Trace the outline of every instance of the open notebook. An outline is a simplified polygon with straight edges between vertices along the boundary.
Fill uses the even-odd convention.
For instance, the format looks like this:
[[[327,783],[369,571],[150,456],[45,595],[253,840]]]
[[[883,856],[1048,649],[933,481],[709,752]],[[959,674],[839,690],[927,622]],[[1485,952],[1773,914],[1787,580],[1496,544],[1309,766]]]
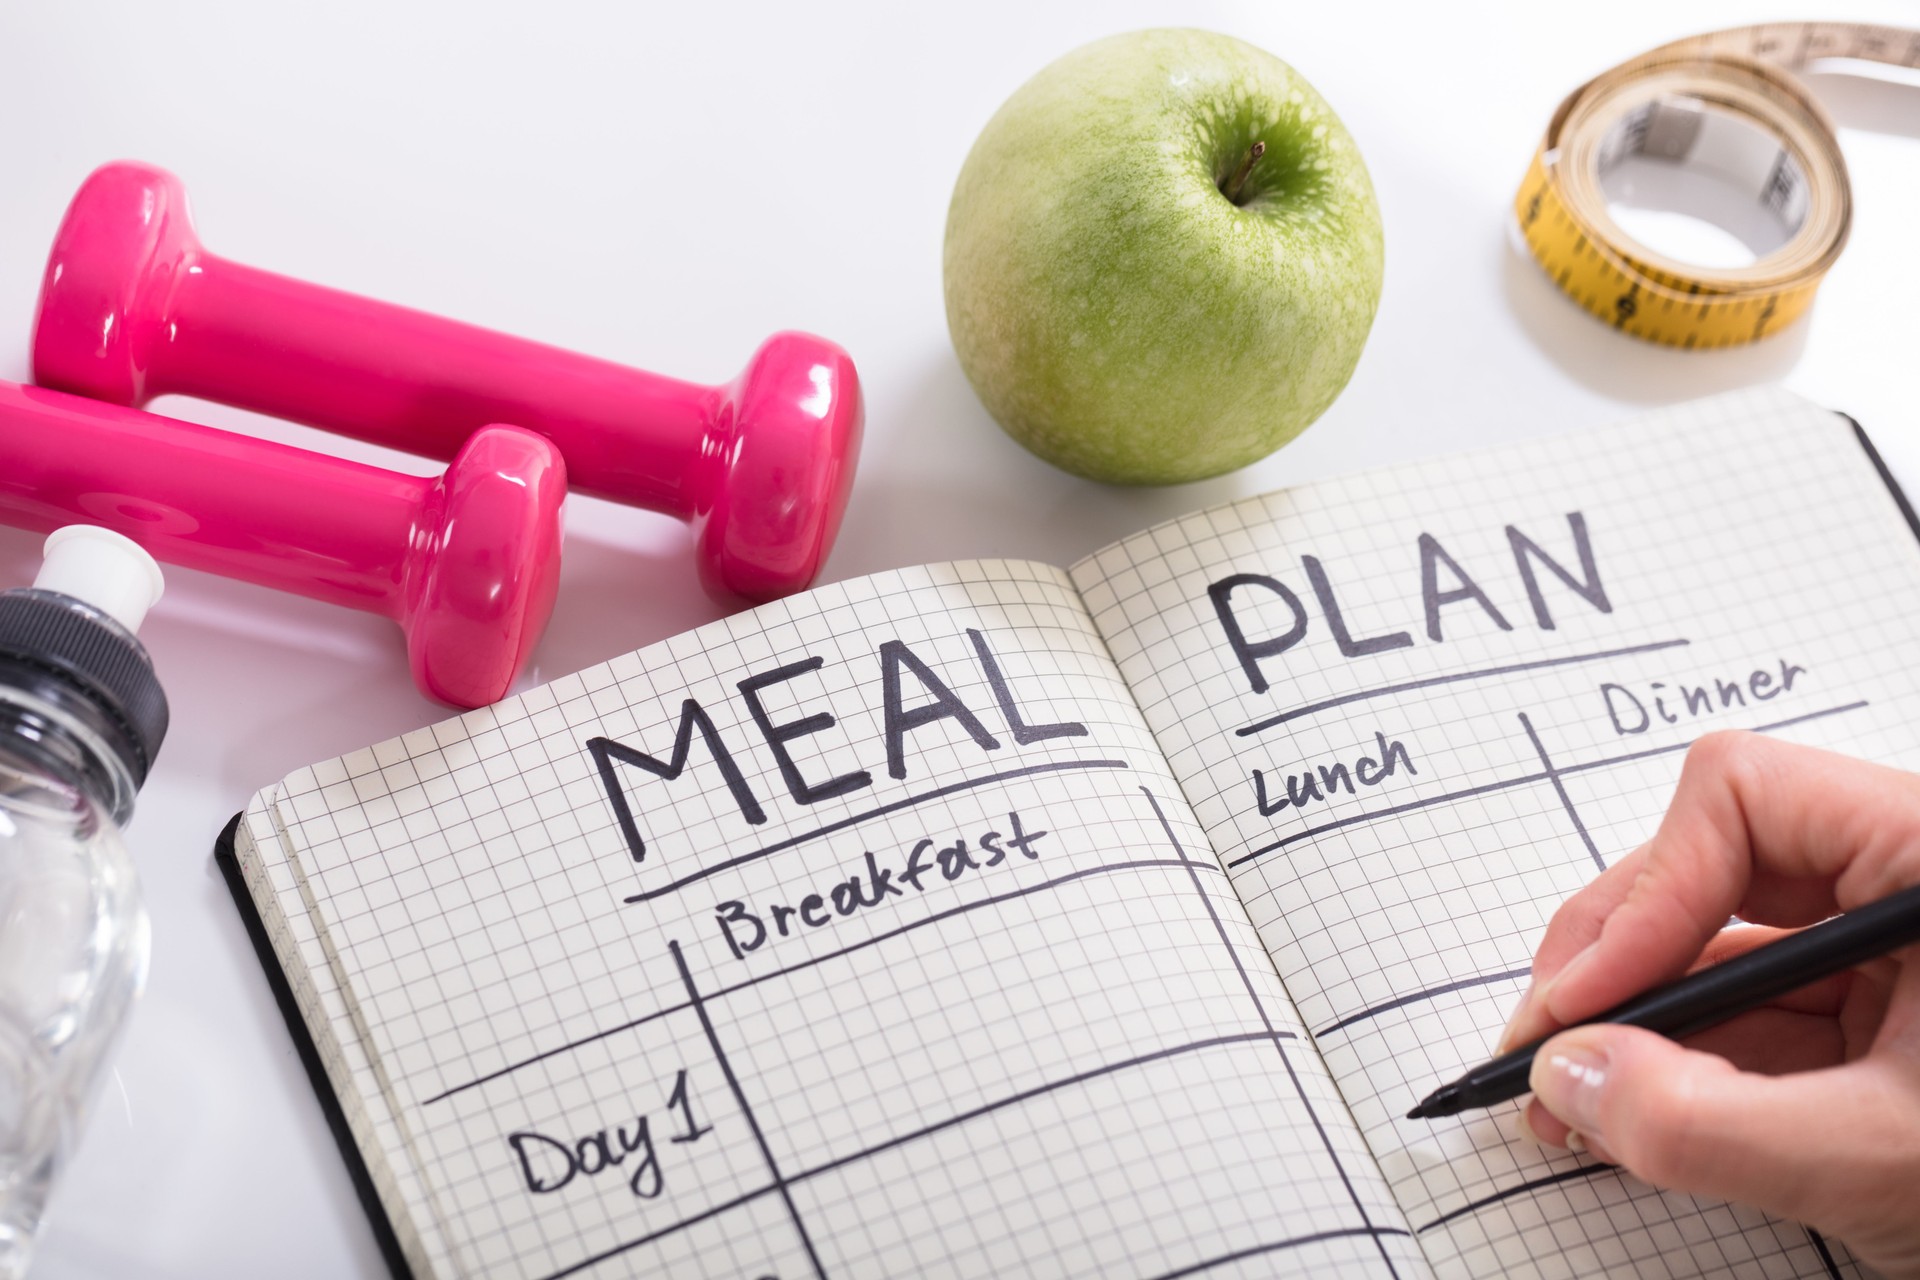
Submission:
[[[243,879],[409,1267],[419,1276],[1326,1275],[1856,1275],[1842,1245],[1744,1209],[1672,1195],[1516,1137],[1513,1107],[1429,1123],[1400,1118],[1421,1095],[1488,1055],[1554,906],[1653,830],[1692,738],[1736,727],[1920,767],[1920,545],[1872,452],[1848,421],[1776,390],[1729,395],[1541,444],[1385,470],[1241,501],[1140,532],[1072,568],[992,560],[917,567],[836,584],[730,618],[405,737],[300,771],[255,797],[237,833]]]

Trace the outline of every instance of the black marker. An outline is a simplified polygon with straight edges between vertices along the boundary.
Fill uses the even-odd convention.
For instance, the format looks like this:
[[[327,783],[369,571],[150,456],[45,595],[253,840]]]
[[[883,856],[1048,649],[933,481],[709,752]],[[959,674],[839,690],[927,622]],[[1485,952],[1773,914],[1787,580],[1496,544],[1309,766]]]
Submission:
[[[1641,1027],[1676,1039],[1709,1028],[1782,995],[1920,940],[1920,888],[1919,884],[1876,902],[1804,929],[1738,957],[1622,1003],[1577,1025],[1611,1023]],[[1546,1037],[1499,1056],[1430,1094],[1408,1113],[1409,1119],[1449,1116],[1471,1108],[1487,1107],[1528,1093],[1531,1063]]]

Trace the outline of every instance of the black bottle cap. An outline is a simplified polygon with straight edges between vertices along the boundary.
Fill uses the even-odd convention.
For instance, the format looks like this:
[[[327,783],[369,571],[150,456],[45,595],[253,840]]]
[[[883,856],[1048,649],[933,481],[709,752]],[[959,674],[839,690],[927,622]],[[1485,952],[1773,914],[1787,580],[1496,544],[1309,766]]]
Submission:
[[[28,588],[0,592],[0,681],[25,689],[75,715],[101,736],[126,766],[136,787],[144,783],[168,728],[168,702],[145,648],[135,636],[95,606],[58,592]]]

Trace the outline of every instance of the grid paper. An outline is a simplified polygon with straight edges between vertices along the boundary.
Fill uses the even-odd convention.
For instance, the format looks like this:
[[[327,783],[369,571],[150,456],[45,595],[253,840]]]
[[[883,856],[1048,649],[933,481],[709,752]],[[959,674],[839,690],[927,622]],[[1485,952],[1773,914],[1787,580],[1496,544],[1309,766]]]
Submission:
[[[1059,569],[1009,561],[911,569],[835,585],[734,617],[427,730],[295,774],[250,808],[240,860],[409,1256],[423,1275],[1339,1274],[1425,1276],[1420,1249],[1078,598]],[[879,649],[901,641],[979,722],[950,716],[902,730],[901,779],[889,772]],[[822,663],[759,689],[768,726],[815,725],[784,739],[805,787],[867,771],[871,782],[801,805],[738,688],[741,680],[818,657]],[[877,868],[901,878],[912,849],[967,842],[977,857],[1021,829],[1030,851],[880,895]],[[810,893],[824,898],[752,950],[719,923],[736,902],[770,925],[776,904],[803,911]],[[654,758],[657,769],[611,753],[607,768],[645,849],[637,861],[589,741],[598,737]],[[752,822],[684,703],[697,700],[765,818]],[[937,691],[911,670],[901,677],[902,711],[937,705]],[[875,899],[838,912],[830,890],[856,875]],[[1015,717],[1028,727],[1078,723],[1085,732],[1017,741]],[[684,773],[666,779],[677,726],[690,734]],[[1016,714],[993,691],[980,643],[996,662]]]
[[[1252,499],[1176,520],[1122,541],[1077,564],[1071,574],[1437,1272],[1441,1276],[1624,1274],[1661,1277],[1858,1274],[1841,1245],[1744,1210],[1663,1193],[1574,1155],[1551,1156],[1515,1135],[1516,1105],[1435,1122],[1401,1118],[1425,1093],[1485,1060],[1525,982],[1538,937],[1560,901],[1655,830],[1690,740],[1713,729],[1750,728],[1910,768],[1920,766],[1920,701],[1911,656],[1920,650],[1920,548],[1847,423],[1780,390],[1730,394],[1562,440],[1383,471]],[[1261,574],[1290,585],[1310,619],[1298,643],[1262,663],[1272,687],[1256,695],[1207,590],[1231,574]],[[1228,601],[1249,640],[1286,636],[1297,616],[1269,587],[1241,587]],[[1317,559],[1354,643],[1404,630],[1412,643],[1344,657],[1307,575],[1307,555]],[[1424,604],[1420,534],[1430,534],[1484,594],[1489,611],[1435,558],[1441,639],[1433,640]],[[1553,628],[1541,628],[1505,526],[1513,525],[1563,567],[1585,595],[1530,558]],[[1407,753],[1393,776],[1313,794],[1323,765],[1381,759],[1394,741]],[[1601,592],[1581,566],[1571,511],[1582,513]]]

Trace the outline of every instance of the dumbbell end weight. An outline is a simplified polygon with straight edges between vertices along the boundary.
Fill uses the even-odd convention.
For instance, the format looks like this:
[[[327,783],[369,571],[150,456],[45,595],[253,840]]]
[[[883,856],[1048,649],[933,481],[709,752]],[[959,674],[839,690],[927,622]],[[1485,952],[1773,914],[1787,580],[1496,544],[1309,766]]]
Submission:
[[[411,669],[423,693],[467,709],[503,698],[534,646],[552,607],[558,575],[566,478],[563,457],[547,438],[515,426],[485,425],[471,435],[441,475],[404,474],[74,395],[0,380],[0,523],[43,533],[79,521],[129,536],[162,561],[385,616],[406,632]]]
[[[412,562],[403,618],[411,669],[418,686],[433,697],[462,708],[481,707],[505,697],[544,630],[555,599],[560,566],[566,475],[561,456],[544,437],[518,428],[496,425],[483,428],[469,440],[426,496],[418,529],[426,544]]]
[[[755,353],[744,372],[722,392],[710,438],[716,479],[696,511],[701,579],[710,593],[756,604],[804,590],[817,577],[834,541],[854,475],[864,418],[861,390],[850,356],[835,344],[807,333],[783,332],[770,337]]]
[[[171,172],[136,162],[114,162],[94,171],[68,208],[47,263],[34,326],[33,353],[34,376],[39,385],[135,408],[149,399],[148,377],[156,362],[155,346],[169,337],[164,322],[168,298],[182,283],[200,251],[184,187]]]

